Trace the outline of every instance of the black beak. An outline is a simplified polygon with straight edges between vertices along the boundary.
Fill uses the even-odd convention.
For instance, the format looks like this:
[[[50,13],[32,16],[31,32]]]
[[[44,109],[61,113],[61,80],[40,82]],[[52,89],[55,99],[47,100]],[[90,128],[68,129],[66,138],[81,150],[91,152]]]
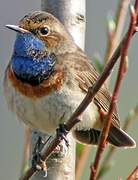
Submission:
[[[6,25],[6,27],[19,33],[29,33],[29,31],[22,28],[18,26],[14,25]]]

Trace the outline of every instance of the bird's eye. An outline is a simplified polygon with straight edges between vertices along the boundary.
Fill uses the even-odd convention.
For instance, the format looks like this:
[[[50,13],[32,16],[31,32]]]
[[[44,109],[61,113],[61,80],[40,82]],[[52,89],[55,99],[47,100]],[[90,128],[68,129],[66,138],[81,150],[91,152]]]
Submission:
[[[45,36],[49,34],[49,28],[47,27],[42,27],[39,31],[41,35]]]

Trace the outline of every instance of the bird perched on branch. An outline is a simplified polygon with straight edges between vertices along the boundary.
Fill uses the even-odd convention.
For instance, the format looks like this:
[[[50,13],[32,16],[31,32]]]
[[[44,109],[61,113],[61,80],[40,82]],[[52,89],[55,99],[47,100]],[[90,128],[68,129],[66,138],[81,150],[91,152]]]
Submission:
[[[12,25],[7,25],[6,27],[17,32],[17,36],[15,42],[12,56],[5,73],[4,86],[5,97],[11,110],[17,114],[18,118],[30,127],[51,135],[54,134],[59,124],[65,123],[67,121],[86,95],[89,87],[94,85],[99,75],[84,52],[75,44],[71,36],[62,24],[51,14],[44,12],[36,11],[38,12],[31,13],[27,15],[22,19],[20,21],[18,26]],[[100,115],[108,112],[111,99],[110,94],[105,83],[96,95],[93,100],[79,118],[83,119],[72,129],[73,136],[81,143],[98,145],[101,129],[103,125],[104,117]],[[126,133],[121,129],[119,117],[116,108],[112,116],[112,122],[108,138],[108,142],[119,147],[135,147],[135,141]]]

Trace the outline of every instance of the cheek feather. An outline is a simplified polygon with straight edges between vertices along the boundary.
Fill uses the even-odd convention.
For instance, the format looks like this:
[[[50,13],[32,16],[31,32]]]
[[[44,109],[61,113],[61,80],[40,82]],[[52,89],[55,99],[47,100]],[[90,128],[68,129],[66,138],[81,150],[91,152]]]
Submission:
[[[64,75],[62,71],[61,70],[57,70],[53,76],[47,80],[43,81],[44,82],[37,86],[32,86],[26,83],[24,83],[17,79],[14,73],[10,67],[9,67],[7,71],[7,77],[8,79],[12,84],[15,89],[25,96],[28,96],[26,97],[35,99],[48,95],[53,91],[59,91],[61,88],[64,81]]]
[[[61,38],[59,36],[55,35],[48,35],[47,37],[43,37],[43,41],[48,43],[45,45],[49,47],[49,49],[53,49],[54,46],[54,48],[58,46],[58,44],[61,40]]]

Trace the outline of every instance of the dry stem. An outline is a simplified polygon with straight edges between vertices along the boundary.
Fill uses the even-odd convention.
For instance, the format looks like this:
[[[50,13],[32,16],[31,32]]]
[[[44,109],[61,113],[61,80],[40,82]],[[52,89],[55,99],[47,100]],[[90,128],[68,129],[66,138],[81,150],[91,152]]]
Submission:
[[[108,35],[108,45],[105,57],[105,62],[107,62],[111,57],[111,56],[116,48],[120,40],[120,39],[123,29],[125,23],[125,19],[127,12],[128,6],[130,2],[130,0],[123,0],[119,2],[119,5],[116,16],[116,26],[114,31],[113,29],[112,33],[109,26]]]
[[[29,166],[30,149],[31,135],[31,130],[27,127],[25,127],[24,134],[24,148],[22,160],[21,171],[21,176],[24,174],[26,170]]]
[[[108,43],[105,58],[104,62],[106,62],[107,63],[117,46],[121,36],[125,22],[125,18],[126,18],[127,11],[130,1],[131,0],[123,0],[119,2],[118,8],[116,16],[116,26],[114,30],[111,29],[109,25],[108,29]],[[79,180],[83,171],[83,168],[86,160],[87,160],[90,150],[89,146],[85,146],[82,153],[81,154],[76,170],[76,180]],[[110,83],[109,82],[109,77],[106,81],[106,84]],[[115,147],[111,147],[110,151],[112,152],[112,148],[115,149],[113,148]],[[112,154],[112,153],[109,152],[109,155]]]
[[[115,17],[116,17],[115,22],[116,20],[115,25],[115,29],[113,29],[110,27],[110,23],[113,23],[109,21],[108,24],[108,39],[107,48],[104,60],[105,63],[107,63],[110,59],[114,51],[118,45],[119,44],[123,29],[125,22],[125,20],[129,4],[130,4],[130,0],[121,0],[119,3],[117,13]],[[108,85],[109,83],[110,77],[106,80],[106,84]]]
[[[129,176],[127,179],[128,180],[137,180],[138,178],[138,165]]]
[[[84,168],[86,164],[86,162],[88,158],[91,148],[91,146],[84,146],[83,150],[80,156],[77,164],[76,173],[76,180],[80,180],[81,178],[81,176],[83,172]]]
[[[111,158],[112,160],[113,155],[117,149],[115,146],[110,146],[106,156],[105,156],[103,161],[102,164],[102,165],[99,172],[98,173],[97,179],[99,179],[106,173],[105,171],[103,175],[102,173],[104,170],[105,169],[110,168]],[[122,128],[124,131],[127,131],[130,126],[135,119],[137,118],[138,114],[138,105],[132,110],[131,110],[129,114],[126,119],[125,118],[124,124]]]
[[[128,54],[128,50],[134,31],[135,33],[137,22],[137,3],[138,5],[137,0],[136,1],[135,8],[135,10],[133,6],[131,6],[131,19],[127,36],[123,44],[122,43],[121,53],[121,57],[120,64],[118,72],[118,74],[115,86],[113,93],[109,110],[106,121],[105,122],[104,126],[101,133],[101,136],[99,144],[94,162],[94,163],[91,167],[91,174],[90,179],[92,180],[96,180],[97,175],[98,171],[99,165],[102,155],[107,143],[107,139],[111,124],[112,120],[112,115],[114,111],[115,105],[118,98],[121,85],[122,79],[123,81],[124,76],[126,73],[125,63],[127,54]]]

